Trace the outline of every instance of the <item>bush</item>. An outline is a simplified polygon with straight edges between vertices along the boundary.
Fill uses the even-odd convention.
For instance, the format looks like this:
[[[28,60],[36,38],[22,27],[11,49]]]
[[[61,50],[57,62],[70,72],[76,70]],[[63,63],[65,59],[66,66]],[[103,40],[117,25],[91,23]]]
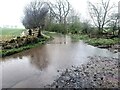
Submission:
[[[88,40],[89,39],[88,35],[84,35],[80,34],[82,35],[78,34],[73,34],[75,35],[71,35],[71,37],[73,40],[74,41],[84,40]]]
[[[64,25],[62,24],[57,24],[53,23],[46,28],[47,30],[48,31],[60,33],[64,33],[65,32]]]
[[[112,45],[117,44],[119,40],[117,38],[111,39],[106,39],[102,38],[96,39],[98,38],[91,38],[93,39],[89,39],[85,41],[91,45],[97,46],[102,45]]]
[[[73,23],[69,24],[68,31],[69,33],[76,34],[80,33],[81,29],[81,24],[78,22]]]
[[[75,41],[83,40],[87,43],[94,46],[105,45],[111,45],[118,44],[120,41],[120,39],[118,38],[109,39],[101,38],[89,38],[88,35],[83,35],[73,34],[75,35],[71,35],[71,38]]]
[[[92,29],[90,24],[88,23],[90,22],[85,21],[87,22],[83,22],[82,25],[82,33],[87,34],[92,32]]]

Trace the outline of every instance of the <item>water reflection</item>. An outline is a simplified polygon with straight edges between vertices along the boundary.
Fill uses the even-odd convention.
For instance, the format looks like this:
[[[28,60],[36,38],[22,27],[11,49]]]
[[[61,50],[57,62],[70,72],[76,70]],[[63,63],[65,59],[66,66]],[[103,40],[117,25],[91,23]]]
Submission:
[[[39,69],[41,70],[47,67],[47,66],[49,62],[49,55],[45,53],[47,53],[47,52],[46,48],[41,48],[41,49],[40,51],[37,47],[36,49],[33,49],[35,50],[30,53],[30,63],[35,66]],[[43,53],[43,51],[44,51],[44,52]]]
[[[87,62],[88,61],[87,57],[90,56],[95,56],[114,57],[118,57],[118,54],[114,54],[105,49],[100,49],[86,44],[82,41],[76,42],[71,42],[71,38],[68,36],[56,36],[54,40],[49,42],[45,45],[30,49],[8,57],[4,58],[2,63],[3,67],[2,72],[3,70],[3,87],[8,87],[25,88],[29,88],[33,87],[35,88],[42,87],[48,83],[52,82],[58,74],[57,70],[62,70],[68,68],[69,68],[73,65],[75,65],[77,66]]]
[[[48,42],[48,44],[70,44],[71,43],[71,39],[70,36],[65,35],[63,36],[64,35],[55,37],[53,41]]]

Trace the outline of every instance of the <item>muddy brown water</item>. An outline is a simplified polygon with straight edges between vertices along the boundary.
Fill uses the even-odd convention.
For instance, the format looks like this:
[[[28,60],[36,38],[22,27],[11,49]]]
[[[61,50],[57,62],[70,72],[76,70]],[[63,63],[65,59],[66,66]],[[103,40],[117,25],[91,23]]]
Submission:
[[[89,59],[86,57],[91,56],[96,56],[113,57],[118,58],[118,53],[115,54],[111,52],[106,49],[102,49],[94,47],[90,45],[85,44],[83,41],[76,42],[72,42],[70,37],[68,36],[55,36],[54,40],[51,41],[46,44],[45,45],[30,49],[8,57],[4,58],[2,59],[4,60],[0,60],[0,75],[2,78],[0,76],[0,81],[2,80],[2,88],[43,88],[45,85],[50,84],[59,76],[61,72],[67,68],[71,68],[71,66],[79,66],[84,63],[86,63]]]

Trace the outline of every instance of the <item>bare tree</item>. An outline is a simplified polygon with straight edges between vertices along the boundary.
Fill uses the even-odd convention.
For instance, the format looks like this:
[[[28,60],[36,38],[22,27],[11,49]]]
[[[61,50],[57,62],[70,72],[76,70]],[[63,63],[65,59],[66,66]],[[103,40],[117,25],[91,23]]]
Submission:
[[[113,35],[115,35],[115,31],[118,30],[119,25],[117,24],[119,23],[118,20],[119,16],[118,18],[118,13],[112,13],[110,17],[111,20],[110,21],[108,24],[108,27],[109,25],[112,29]]]
[[[64,26],[65,31],[66,30],[67,22],[67,18],[71,8],[70,2],[69,4],[68,0],[56,0],[56,2],[54,3],[50,3],[49,1],[49,7],[51,12],[50,13],[51,17],[55,17],[54,18],[56,21],[56,23],[63,24]]]
[[[67,17],[70,11],[70,7],[71,8],[69,1],[68,3],[68,0],[56,0],[56,3],[54,7],[56,12],[56,17],[59,21],[59,23],[64,23],[65,25]]]
[[[56,15],[54,10],[53,5],[51,2],[47,1],[46,4],[48,5],[49,9],[49,11],[46,17],[45,24],[47,29],[49,30],[49,29],[55,21],[55,19]]]
[[[86,21],[85,19],[83,23],[82,24],[82,32],[86,34],[90,33],[91,31],[91,26],[90,21],[86,19]]]
[[[70,23],[80,22],[80,14],[79,13],[74,10],[76,9],[71,8],[70,12],[67,18],[67,22]]]
[[[94,4],[90,2],[88,2],[89,8],[89,13],[93,21],[93,22],[98,29],[99,30],[99,34],[101,34],[103,31],[104,27],[110,20],[108,17],[112,8],[114,7],[114,5],[110,6],[110,0],[105,1],[101,0],[101,3],[97,4]]]
[[[24,15],[25,15],[22,22],[25,27],[25,28],[30,29],[38,28],[39,29],[38,33],[38,37],[42,36],[41,35],[41,29],[43,28],[45,21],[44,23],[45,19],[45,18],[49,9],[48,8],[47,4],[45,2],[39,1],[32,1],[31,3],[30,1],[30,5],[29,3],[25,8]]]

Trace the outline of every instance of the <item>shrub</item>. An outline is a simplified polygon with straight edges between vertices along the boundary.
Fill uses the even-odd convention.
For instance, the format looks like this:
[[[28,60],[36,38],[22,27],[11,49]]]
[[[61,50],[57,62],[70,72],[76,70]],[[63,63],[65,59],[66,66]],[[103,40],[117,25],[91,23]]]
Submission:
[[[64,33],[65,32],[64,27],[64,25],[62,24],[56,24],[54,23],[50,25],[47,29],[47,31],[56,32],[60,33]]]
[[[69,33],[76,34],[80,33],[81,28],[81,24],[78,22],[73,23],[69,24],[68,31]]]

